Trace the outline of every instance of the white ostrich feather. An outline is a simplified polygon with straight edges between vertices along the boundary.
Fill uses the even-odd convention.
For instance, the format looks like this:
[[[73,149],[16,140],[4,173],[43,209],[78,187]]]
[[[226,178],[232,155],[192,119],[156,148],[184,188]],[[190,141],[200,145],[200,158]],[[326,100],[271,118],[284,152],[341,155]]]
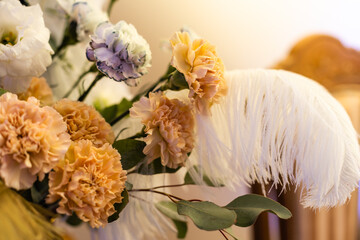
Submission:
[[[360,156],[357,135],[347,114],[342,106],[318,83],[300,75],[282,70],[259,70],[243,70],[231,71],[226,74],[229,90],[227,95],[221,103],[213,106],[211,117],[197,115],[197,144],[191,157],[191,164],[201,165],[205,173],[216,182],[220,180],[229,185],[258,182],[266,185],[271,179],[276,187],[279,183],[285,189],[288,184],[293,183],[303,189],[302,203],[307,207],[329,207],[345,203],[353,190],[357,187],[360,176]]]

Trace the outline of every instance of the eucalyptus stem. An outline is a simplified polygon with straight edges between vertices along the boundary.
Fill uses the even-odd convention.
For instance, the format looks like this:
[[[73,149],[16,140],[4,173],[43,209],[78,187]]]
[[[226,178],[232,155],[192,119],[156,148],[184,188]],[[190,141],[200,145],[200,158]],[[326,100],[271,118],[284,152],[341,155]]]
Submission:
[[[223,236],[226,240],[229,240],[223,231],[224,230],[219,229],[219,231]]]
[[[127,191],[132,192],[150,192],[166,196],[171,200],[174,202],[176,202],[172,199],[181,200],[185,200],[181,198],[174,195],[159,191],[150,189],[132,189]]]
[[[93,67],[89,68],[90,69],[80,75],[77,80],[68,91],[63,97],[63,98],[67,98],[79,84],[84,77],[89,73],[93,71],[92,68]]]
[[[78,101],[84,101],[85,99],[92,89],[96,84],[98,81],[102,79],[104,75],[102,73],[98,73],[97,75],[91,84],[88,88],[78,99]]]

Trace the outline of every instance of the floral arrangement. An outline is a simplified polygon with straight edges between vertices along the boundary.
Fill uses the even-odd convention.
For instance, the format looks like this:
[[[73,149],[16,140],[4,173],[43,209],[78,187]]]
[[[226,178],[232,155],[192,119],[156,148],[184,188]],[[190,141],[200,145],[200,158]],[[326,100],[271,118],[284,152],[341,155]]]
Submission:
[[[284,188],[292,182],[305,189],[303,203],[310,207],[334,206],[347,200],[360,178],[359,150],[355,131],[343,108],[322,88],[312,81],[301,76],[283,71],[263,70],[226,72],[223,62],[216,52],[215,46],[186,29],[175,33],[169,40],[172,57],[166,73],[157,81],[130,97],[110,105],[100,98],[89,104],[88,98],[104,79],[111,79],[124,87],[135,87],[151,66],[152,57],[149,45],[134,26],[123,21],[113,24],[95,1],[56,0],[45,3],[34,1],[0,0],[0,88],[0,215],[9,223],[0,230],[9,239],[36,239],[62,239],[61,234],[50,224],[58,217],[73,225],[83,223],[105,232],[110,222],[119,222],[111,227],[119,229],[126,239],[142,239],[147,233],[155,237],[157,229],[151,225],[170,220],[171,228],[178,230],[178,238],[186,238],[188,216],[198,228],[209,231],[219,231],[224,238],[236,238],[228,229],[233,225],[244,227],[251,225],[262,212],[269,211],[284,219],[292,217],[289,210],[269,198],[252,194],[239,196],[225,206],[220,206],[205,199],[187,199],[170,193],[165,189],[196,184],[211,187],[231,187],[235,184],[253,182],[282,184]],[[60,94],[52,91],[60,84],[56,68],[62,68],[67,55],[79,50],[88,59],[65,78],[62,74],[60,81],[69,82],[70,86]],[[163,174],[176,174],[185,170],[184,179],[177,184],[169,184],[146,187],[149,180]],[[128,232],[131,224],[143,224],[136,232]],[[319,141],[318,137],[325,133],[329,136],[326,141]],[[309,88],[318,90],[316,98]],[[111,1],[108,10],[109,14],[115,1]],[[16,226],[30,225],[18,231]],[[137,214],[142,220],[136,223]],[[306,115],[308,122],[301,121]]]

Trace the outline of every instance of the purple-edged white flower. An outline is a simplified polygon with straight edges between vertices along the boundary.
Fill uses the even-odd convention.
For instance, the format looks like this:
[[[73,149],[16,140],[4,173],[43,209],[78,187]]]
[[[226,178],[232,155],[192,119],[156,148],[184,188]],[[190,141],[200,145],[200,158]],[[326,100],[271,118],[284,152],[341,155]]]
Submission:
[[[151,53],[149,45],[143,37],[137,33],[137,31],[133,25],[128,24],[124,21],[121,21],[114,25],[108,22],[106,22],[99,24],[95,31],[95,34],[91,36],[90,47],[87,49],[86,53],[88,60],[96,62],[97,67],[100,71],[116,81],[125,81],[128,85],[133,86],[137,84],[135,80],[148,72],[148,69],[151,65]]]

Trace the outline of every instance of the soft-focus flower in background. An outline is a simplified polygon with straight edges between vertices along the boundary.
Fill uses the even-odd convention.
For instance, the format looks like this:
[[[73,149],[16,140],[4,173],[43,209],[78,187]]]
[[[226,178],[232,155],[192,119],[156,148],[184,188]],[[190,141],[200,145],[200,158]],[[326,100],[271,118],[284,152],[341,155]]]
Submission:
[[[219,102],[220,97],[224,96],[227,91],[227,86],[224,77],[224,66],[222,60],[218,57],[214,46],[202,39],[195,39],[193,42],[189,35],[186,31],[184,32],[178,32],[171,38],[170,42],[173,48],[173,55],[171,63],[179,72],[183,73],[190,89],[189,97],[194,99],[197,110],[204,115],[210,115],[210,108],[213,103]]]
[[[95,147],[91,141],[87,140],[80,140],[72,144],[65,156],[65,159],[60,162],[49,175],[49,194],[46,202],[53,203],[60,200],[57,210],[58,213],[70,215],[75,212],[78,217],[85,222],[89,222],[92,227],[106,226],[108,217],[115,213],[114,204],[122,202],[122,198],[121,194],[125,187],[126,175],[126,171],[122,169],[120,160],[121,156],[111,145],[107,143],[100,147]]]
[[[41,181],[45,174],[51,170],[65,154],[70,144],[70,138],[66,131],[66,124],[64,123],[60,114],[50,107],[45,107],[41,108],[39,101],[32,97],[25,101],[20,101],[15,94],[7,93],[0,97],[0,175],[7,186],[17,189],[25,189],[31,187],[38,177]]]
[[[71,136],[71,140],[75,141],[83,139],[90,140],[96,146],[100,146],[106,143],[113,144],[115,137],[111,127],[94,107],[85,104],[85,103],[76,101],[72,101],[68,99],[62,99],[54,104],[52,107],[62,115],[64,120],[67,124],[68,132]]]
[[[41,9],[38,5],[26,7],[22,5],[19,1],[13,0],[4,0],[0,2],[0,86],[10,91],[17,93],[25,91],[28,87],[32,77],[37,77],[44,73],[47,66],[51,64],[51,55],[53,52],[49,44],[50,31],[45,27]]]
[[[146,126],[145,131],[148,136],[143,140],[146,142],[146,146],[143,151],[147,156],[147,162],[149,163],[157,158],[161,157],[161,161],[162,165],[172,168],[183,166],[188,154],[192,150],[194,143],[193,133],[194,127],[194,117],[191,107],[177,99],[170,99],[160,92],[155,93],[150,93],[149,98],[143,97],[137,102],[133,104],[133,106],[130,110],[130,116],[136,118],[141,118],[142,123]]]
[[[151,65],[151,53],[149,45],[143,37],[137,33],[137,31],[133,25],[128,24],[124,21],[121,21],[114,25],[108,22],[102,23],[98,26],[91,38],[90,47],[87,49],[86,54],[89,61],[96,62],[97,67],[100,71],[116,81],[124,81],[129,85],[133,86],[137,84],[135,80],[148,72],[148,69]]]
[[[49,106],[53,104],[53,95],[52,91],[50,87],[47,83],[45,78],[41,78],[33,77],[30,84],[29,88],[25,92],[18,94],[18,98],[21,100],[26,100],[30,97],[34,97],[39,100],[41,105],[45,105]]]
[[[90,36],[89,35],[93,34],[96,28],[100,23],[108,21],[108,17],[107,14],[100,9],[93,6],[88,2],[77,2],[73,4],[72,9],[71,16],[71,20],[76,21],[77,25],[76,29],[78,40],[81,41],[86,39]]]

